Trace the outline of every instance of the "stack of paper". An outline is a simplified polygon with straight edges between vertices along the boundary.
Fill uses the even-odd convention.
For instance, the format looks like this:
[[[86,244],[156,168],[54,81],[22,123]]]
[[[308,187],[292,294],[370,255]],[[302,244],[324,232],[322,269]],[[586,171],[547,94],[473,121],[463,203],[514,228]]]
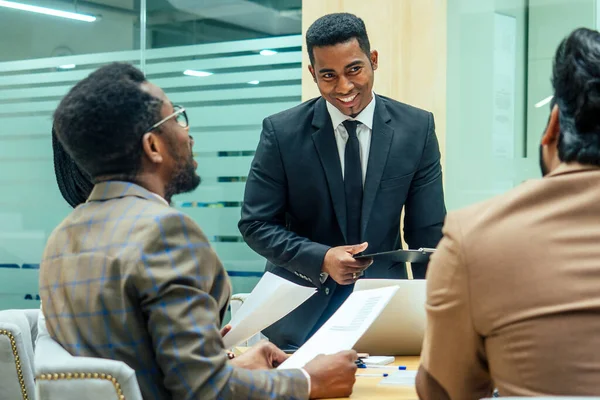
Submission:
[[[376,289],[353,292],[331,318],[301,347],[289,358],[277,368],[284,369],[301,368],[319,354],[333,354],[345,350],[350,350],[383,310],[397,291],[398,286],[392,286]]]
[[[267,271],[232,319],[230,323],[232,329],[223,339],[225,348],[231,348],[248,339],[279,320],[299,306],[316,293],[316,288],[304,287],[291,282]]]

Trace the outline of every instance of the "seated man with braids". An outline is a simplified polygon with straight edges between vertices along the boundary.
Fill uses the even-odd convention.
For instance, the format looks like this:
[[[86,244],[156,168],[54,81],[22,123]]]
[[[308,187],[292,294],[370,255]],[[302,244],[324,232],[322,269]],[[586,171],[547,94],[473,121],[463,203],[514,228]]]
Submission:
[[[134,369],[144,399],[299,399],[348,396],[351,392],[355,379],[357,353],[351,351],[315,358],[302,369],[270,370],[285,360],[286,355],[272,344],[263,342],[235,359],[229,361],[219,330],[232,290],[226,272],[199,226],[186,215],[168,206],[173,195],[195,189],[200,183],[192,153],[193,140],[189,134],[187,115],[183,107],[173,105],[161,89],[147,81],[142,73],[131,65],[115,63],[101,68],[73,87],[60,104],[54,115],[55,138],[54,145],[56,173],[61,193],[75,209],[50,235],[40,267],[40,296],[49,334],[71,354],[120,360]]]

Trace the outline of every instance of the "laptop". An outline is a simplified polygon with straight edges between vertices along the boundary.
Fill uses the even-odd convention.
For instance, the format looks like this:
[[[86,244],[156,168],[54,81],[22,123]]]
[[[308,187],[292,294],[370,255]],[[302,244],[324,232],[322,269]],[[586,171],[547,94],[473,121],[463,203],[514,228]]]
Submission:
[[[357,352],[366,353],[375,356],[416,356],[420,355],[424,335],[426,319],[425,305],[426,297],[426,280],[386,279],[359,279],[355,284],[354,291],[373,289],[391,286],[399,286],[399,289],[382,312],[359,340],[354,348]]]

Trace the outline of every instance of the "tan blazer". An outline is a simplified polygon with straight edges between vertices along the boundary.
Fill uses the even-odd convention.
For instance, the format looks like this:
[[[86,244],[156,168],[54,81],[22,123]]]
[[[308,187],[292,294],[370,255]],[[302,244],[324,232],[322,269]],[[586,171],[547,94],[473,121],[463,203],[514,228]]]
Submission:
[[[444,227],[444,237],[431,261],[427,277],[427,327],[422,356],[422,365],[451,399],[464,400],[487,397],[496,386],[501,396],[598,395],[600,388],[600,168],[564,164],[544,179],[530,181],[505,194],[488,201],[449,214]],[[422,393],[433,388],[426,385],[420,388]],[[427,385],[434,386],[431,378]]]
[[[106,182],[95,186],[87,203],[76,208],[52,233],[46,247],[40,269],[40,293],[49,334],[73,355],[108,358],[123,361],[135,370],[144,399],[227,399],[308,398],[308,383],[301,370],[279,371],[250,371],[233,367],[228,361],[219,330],[231,292],[230,282],[226,272],[198,225],[184,214],[167,206],[156,196],[139,186],[123,182]]]

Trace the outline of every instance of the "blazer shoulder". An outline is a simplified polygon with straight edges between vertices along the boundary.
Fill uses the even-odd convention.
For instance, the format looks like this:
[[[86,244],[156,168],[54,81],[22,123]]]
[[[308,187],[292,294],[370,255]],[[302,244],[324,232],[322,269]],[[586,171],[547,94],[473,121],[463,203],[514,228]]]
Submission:
[[[449,212],[449,216],[459,223],[462,236],[468,241],[473,240],[477,241],[483,236],[498,233],[498,225],[500,221],[506,221],[511,220],[518,221],[520,217],[527,213],[528,208],[534,199],[538,198],[543,191],[545,183],[543,179],[532,179],[522,183],[516,187],[502,194],[497,195],[491,198],[465,207],[461,209]],[[516,232],[507,232],[505,229],[502,234],[513,234]],[[515,228],[519,226],[516,223]]]
[[[266,118],[274,122],[287,122],[287,121],[305,117],[309,115],[312,116],[317,102],[319,101],[320,97],[319,97],[306,101],[296,106],[282,111],[278,113],[272,115]]]
[[[294,133],[299,130],[303,130],[307,126],[311,126],[317,104],[320,98],[314,98],[289,109],[277,113],[265,118],[263,126],[269,125],[270,128],[278,135],[284,134],[287,132]]]

